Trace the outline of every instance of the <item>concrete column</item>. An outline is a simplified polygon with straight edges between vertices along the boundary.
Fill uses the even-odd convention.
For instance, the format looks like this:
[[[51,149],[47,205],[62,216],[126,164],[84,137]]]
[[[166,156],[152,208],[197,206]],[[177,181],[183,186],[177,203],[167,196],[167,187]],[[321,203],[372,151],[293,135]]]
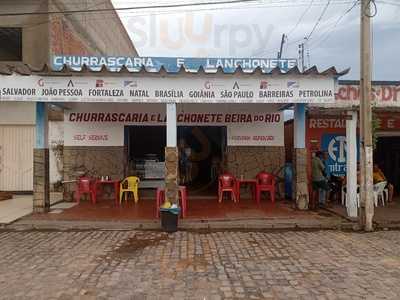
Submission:
[[[39,101],[36,105],[36,142],[34,151],[33,168],[33,211],[36,213],[48,212],[50,208],[49,181],[49,160],[48,137],[48,125],[47,104]]]
[[[306,139],[305,141],[306,133],[306,104],[296,104],[294,111],[294,155],[293,159],[294,173],[294,185],[293,189],[294,193],[294,197],[296,202],[296,207],[301,210],[307,210],[309,207],[308,177],[307,174],[307,158]]]
[[[165,149],[165,184],[166,199],[173,203],[178,203],[178,162],[177,133],[176,107],[176,103],[168,103],[166,106],[166,123],[167,145]]]
[[[346,120],[346,145],[347,143],[346,152],[346,203],[347,213],[349,217],[358,217],[358,209],[356,197],[357,197],[357,112],[353,111],[349,111],[348,114],[352,119]]]

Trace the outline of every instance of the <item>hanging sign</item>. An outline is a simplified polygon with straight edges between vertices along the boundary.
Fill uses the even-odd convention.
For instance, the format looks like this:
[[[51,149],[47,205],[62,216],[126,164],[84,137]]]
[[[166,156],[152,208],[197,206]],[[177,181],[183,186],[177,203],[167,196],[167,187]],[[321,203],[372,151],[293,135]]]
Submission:
[[[43,77],[35,75],[25,76],[16,75],[2,76],[0,83],[0,100],[7,101],[77,102],[126,102],[149,103],[166,103],[170,102],[181,103],[334,103],[334,79],[323,76],[306,77],[300,76],[250,76],[246,75],[240,76],[224,75],[220,76],[208,75],[192,75],[188,74],[183,76],[177,75],[162,76],[118,77],[67,77],[55,76]]]
[[[124,126],[166,126],[165,105],[157,104],[95,104],[75,104],[64,112],[64,145],[69,146],[124,146]],[[227,144],[234,146],[284,146],[284,127],[283,111],[276,111],[276,107],[257,104],[238,104],[234,105],[222,104],[206,105],[186,104],[177,106],[177,126],[223,126],[227,128]]]

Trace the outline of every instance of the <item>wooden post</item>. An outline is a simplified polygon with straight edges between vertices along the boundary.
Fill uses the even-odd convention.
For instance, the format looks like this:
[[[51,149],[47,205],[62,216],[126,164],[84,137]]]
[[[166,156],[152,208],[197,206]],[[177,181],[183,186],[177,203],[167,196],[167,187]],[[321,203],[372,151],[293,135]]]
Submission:
[[[361,165],[362,179],[360,183],[360,187],[362,191],[361,198],[365,206],[365,231],[373,231],[373,225],[374,207],[373,198],[373,154],[372,131],[371,91],[371,43],[370,0],[361,0],[361,49],[360,57],[361,63],[360,85],[361,89],[360,106],[361,134],[360,142],[361,144]]]

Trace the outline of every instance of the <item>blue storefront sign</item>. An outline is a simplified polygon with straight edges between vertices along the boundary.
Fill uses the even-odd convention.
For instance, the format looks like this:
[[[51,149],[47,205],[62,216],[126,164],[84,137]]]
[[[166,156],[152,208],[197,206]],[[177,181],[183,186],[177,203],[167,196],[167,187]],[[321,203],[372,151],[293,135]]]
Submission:
[[[57,70],[61,69],[64,64],[68,65],[73,68],[79,68],[85,65],[94,70],[98,69],[103,65],[107,66],[110,70],[118,70],[124,66],[133,71],[139,70],[144,66],[149,71],[157,72],[162,67],[169,72],[178,72],[183,65],[186,69],[196,72],[201,67],[206,70],[214,70],[221,67],[227,73],[233,73],[239,65],[245,71],[253,71],[256,67],[261,67],[263,71],[268,72],[277,67],[279,67],[283,72],[297,66],[297,59],[289,58],[278,59],[276,58],[201,58],[179,57],[138,57],[116,56],[98,57],[100,56],[67,56],[55,55],[52,59],[52,67]]]
[[[323,134],[321,141],[321,149],[329,154],[326,163],[328,173],[337,176],[346,176],[346,165],[347,149],[346,136],[342,135],[334,134]],[[357,147],[357,161],[359,157],[359,147]],[[357,143],[358,146],[358,140]]]

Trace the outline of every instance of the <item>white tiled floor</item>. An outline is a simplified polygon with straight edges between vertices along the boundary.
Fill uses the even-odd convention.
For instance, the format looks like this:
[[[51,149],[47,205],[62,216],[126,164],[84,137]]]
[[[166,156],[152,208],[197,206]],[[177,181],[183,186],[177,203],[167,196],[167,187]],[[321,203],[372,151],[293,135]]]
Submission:
[[[33,195],[14,195],[13,199],[9,200],[0,201],[0,224],[7,224],[12,222],[28,214],[32,213],[33,205],[32,207],[33,199],[32,201]]]
[[[0,224],[8,224],[28,214],[32,213],[33,209],[33,195],[14,195],[12,199],[8,200],[0,201]],[[50,193],[50,199],[52,204],[57,202],[62,201],[62,193]],[[64,208],[61,203],[52,205],[51,209],[56,208]],[[67,208],[72,207],[71,204],[66,204]],[[61,205],[61,207],[57,207],[57,205]]]

